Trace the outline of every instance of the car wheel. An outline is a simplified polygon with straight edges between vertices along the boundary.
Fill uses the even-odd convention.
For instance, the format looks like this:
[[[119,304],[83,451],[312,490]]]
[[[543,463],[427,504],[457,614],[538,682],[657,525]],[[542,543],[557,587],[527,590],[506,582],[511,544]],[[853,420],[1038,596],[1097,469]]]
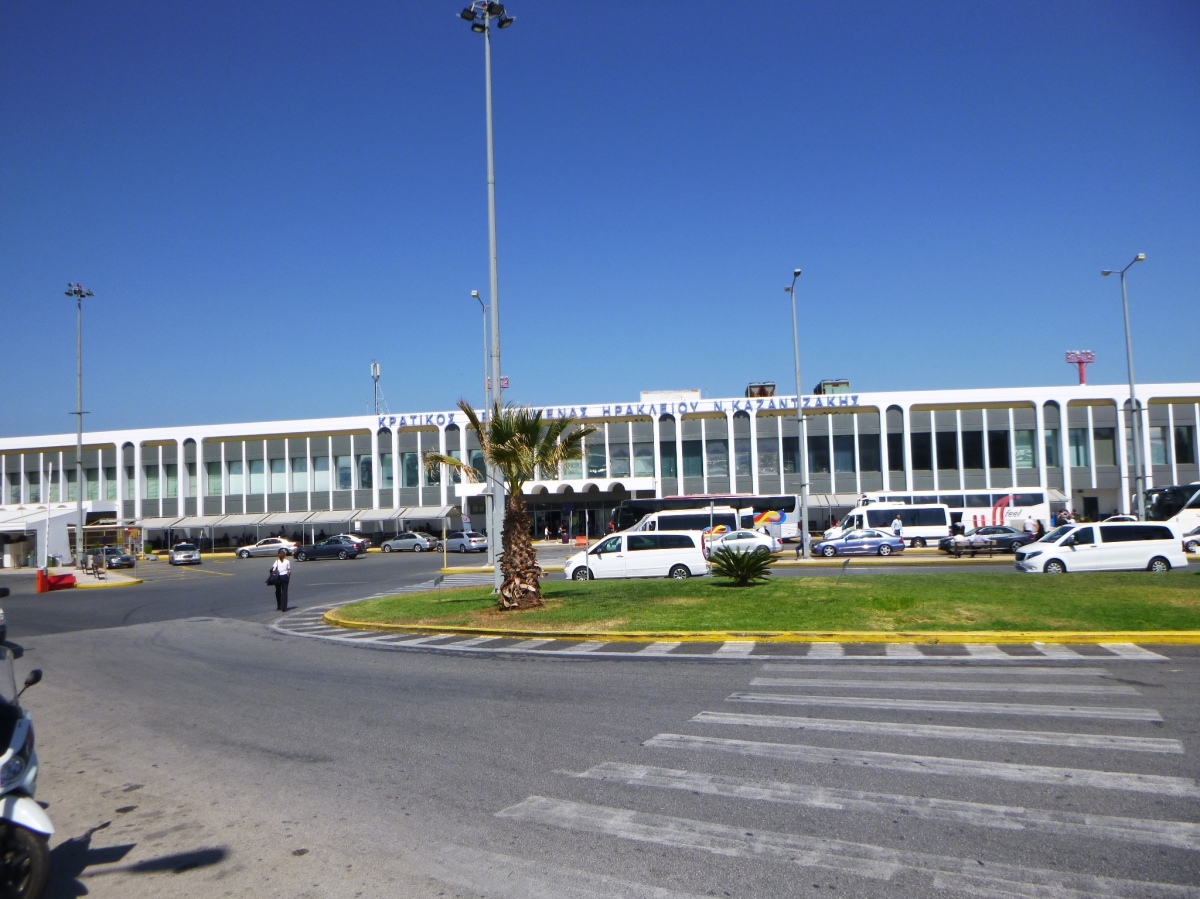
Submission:
[[[1010,550],[1015,553],[1021,550],[1026,544],[1020,541],[1015,541],[1010,545]]]
[[[423,547],[419,544],[415,544],[417,545],[414,545],[413,550],[415,553],[419,553],[423,551]]]
[[[1043,572],[1047,574],[1062,574],[1066,572],[1066,567],[1060,560],[1050,560],[1044,565]]]
[[[339,560],[346,560],[349,556],[346,550],[342,550],[338,552],[338,556]]]
[[[1151,572],[1160,573],[1170,571],[1171,567],[1169,562],[1165,559],[1161,557],[1156,557],[1150,561],[1147,570]]]
[[[590,571],[585,567],[580,567],[573,572],[572,579],[578,581],[585,581],[591,579]]]
[[[912,542],[912,546],[915,548],[925,548],[927,544],[923,538],[915,538]]]
[[[691,577],[691,573],[690,569],[683,565],[676,565],[671,568],[669,572],[669,577],[672,579],[687,579]]]
[[[303,552],[297,552],[295,556],[296,560],[302,562],[307,561],[307,555]]]
[[[465,554],[467,551],[465,544],[460,543],[458,547],[458,552],[461,554]]]
[[[390,544],[384,543],[381,548],[383,553],[392,553],[392,548]]]
[[[250,553],[246,550],[242,550],[237,553],[238,557],[243,558],[241,559],[246,559],[250,558]]]
[[[881,556],[889,556],[892,552],[892,548],[887,544],[881,544],[878,549],[878,554]]]
[[[833,557],[836,553],[836,549],[831,546],[826,546],[821,549],[822,555],[826,557]]]
[[[1200,552],[1200,541],[1191,540],[1186,545],[1186,551],[1194,553]]]

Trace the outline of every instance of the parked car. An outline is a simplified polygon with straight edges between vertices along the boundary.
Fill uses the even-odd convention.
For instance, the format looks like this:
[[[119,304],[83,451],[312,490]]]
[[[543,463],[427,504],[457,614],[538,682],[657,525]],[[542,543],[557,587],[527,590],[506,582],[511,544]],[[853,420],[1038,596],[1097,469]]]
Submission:
[[[1110,516],[1104,519],[1104,523],[1113,522],[1133,522],[1138,520],[1136,516],[1119,514],[1117,515]]]
[[[305,561],[323,558],[353,559],[364,552],[354,541],[342,535],[338,535],[316,543],[297,547],[295,553],[296,561]]]
[[[891,533],[872,529],[855,529],[830,539],[823,539],[812,546],[812,551],[826,557],[832,557],[836,555],[875,554],[885,556],[905,550],[905,540]]]
[[[334,536],[337,538],[343,539],[353,543],[358,546],[361,552],[365,553],[371,544],[368,540],[361,537],[350,534],[340,534]]]
[[[104,559],[104,564],[107,569],[126,568],[133,568],[135,565],[135,557],[131,554],[125,552],[122,548],[113,546],[105,546],[101,548],[101,553]]]
[[[296,550],[297,544],[283,537],[270,537],[263,539],[252,545],[244,546],[237,550],[237,556],[244,559],[254,556],[277,556],[280,549],[284,549],[288,555],[292,555]]]
[[[589,550],[577,553],[566,560],[565,573],[566,578],[580,581],[601,578],[663,577],[682,579],[707,573],[707,562],[701,549],[699,532],[634,532],[613,535],[603,540]]]
[[[779,538],[748,530],[738,530],[729,532],[712,539],[708,549],[710,556],[712,551],[722,547],[726,547],[741,552],[749,552],[761,546],[773,553],[783,551],[783,541]]]
[[[1187,552],[1196,553],[1200,552],[1200,526],[1184,535],[1183,541],[1184,547]]]
[[[1009,526],[998,525],[981,527],[969,530],[963,536],[967,538],[978,537],[986,538],[993,543],[998,550],[1014,552],[1031,542],[1031,537],[1022,530]],[[954,537],[946,537],[939,540],[938,549],[950,553],[954,548]]]
[[[202,564],[201,554],[197,546],[191,543],[178,543],[169,550],[168,555],[168,561],[170,565],[183,564]]]
[[[472,552],[486,552],[488,548],[487,537],[480,533],[472,531],[460,531],[452,533],[446,538],[445,545],[446,551],[463,553]],[[436,548],[441,549],[441,543]]]
[[[1097,524],[1063,525],[1051,531],[1040,540],[1018,551],[1015,557],[1015,569],[1026,572],[1062,573],[1101,570],[1146,570],[1163,573],[1174,567],[1187,567],[1188,562],[1182,543],[1169,526],[1160,523],[1115,522]]]
[[[420,552],[436,549],[437,545],[437,539],[428,534],[417,532],[408,532],[399,534],[392,538],[383,542],[381,548],[384,553],[405,551]]]

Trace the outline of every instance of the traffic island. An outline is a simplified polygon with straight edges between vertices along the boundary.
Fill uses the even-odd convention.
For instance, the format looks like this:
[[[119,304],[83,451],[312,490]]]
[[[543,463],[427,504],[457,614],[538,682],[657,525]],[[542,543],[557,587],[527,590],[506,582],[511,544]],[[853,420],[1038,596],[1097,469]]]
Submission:
[[[324,613],[327,624],[359,630],[612,640],[725,640],[736,637],[768,641],[917,642],[1200,642],[1200,573],[1184,571],[1155,574],[1140,572],[1099,573],[1054,578],[978,572],[883,575],[837,582],[827,577],[776,578],[753,587],[736,588],[713,578],[682,580],[544,581],[545,606],[520,612],[499,612],[489,586],[411,592],[349,604]]]

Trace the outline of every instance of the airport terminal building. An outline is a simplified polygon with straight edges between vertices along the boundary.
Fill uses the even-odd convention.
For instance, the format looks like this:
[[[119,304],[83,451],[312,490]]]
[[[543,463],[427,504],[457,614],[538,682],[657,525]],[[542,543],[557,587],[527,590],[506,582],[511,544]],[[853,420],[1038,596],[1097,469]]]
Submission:
[[[32,532],[38,519],[74,517],[76,494],[82,488],[88,522],[241,539],[258,534],[357,531],[367,536],[416,527],[462,526],[461,513],[479,529],[484,521],[482,487],[424,469],[421,456],[432,449],[483,465],[477,442],[460,409],[333,418],[84,432],[83,485],[76,483],[75,434],[0,438],[0,538],[11,543]],[[813,528],[822,527],[866,492],[940,498],[955,508],[974,492],[1043,492],[1051,504],[1091,517],[1129,509],[1133,486],[1129,391],[1126,385],[1069,386],[859,393],[826,391],[803,397]],[[792,494],[800,492],[800,435],[796,397],[768,395],[703,399],[698,391],[644,392],[638,400],[540,407],[547,418],[572,417],[598,428],[586,441],[584,459],[541,473],[525,487],[536,534],[563,525],[572,533],[604,528],[608,510],[624,499],[702,494]],[[1200,383],[1140,384],[1147,487],[1197,481],[1197,427],[1200,422]]]

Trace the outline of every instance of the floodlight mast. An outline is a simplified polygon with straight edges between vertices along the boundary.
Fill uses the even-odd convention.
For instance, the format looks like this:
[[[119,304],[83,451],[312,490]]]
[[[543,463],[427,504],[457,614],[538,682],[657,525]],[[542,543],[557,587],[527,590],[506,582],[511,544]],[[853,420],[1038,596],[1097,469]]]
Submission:
[[[1115,273],[1119,274],[1122,292],[1127,358],[1133,449],[1133,458],[1135,489],[1138,519],[1145,520],[1145,479],[1141,439],[1142,429],[1141,410],[1136,395],[1133,357],[1128,300],[1126,285],[1126,273],[1133,265],[1146,259],[1145,253],[1140,253],[1122,270],[1102,270],[1102,276],[1108,276]]]
[[[74,414],[77,418],[76,489],[77,499],[77,515],[75,539],[75,568],[83,568],[83,538],[84,520],[83,502],[82,425],[84,412],[82,406],[82,298],[94,296],[93,292],[78,283],[69,283],[64,295],[76,298],[77,302],[77,410]]]

